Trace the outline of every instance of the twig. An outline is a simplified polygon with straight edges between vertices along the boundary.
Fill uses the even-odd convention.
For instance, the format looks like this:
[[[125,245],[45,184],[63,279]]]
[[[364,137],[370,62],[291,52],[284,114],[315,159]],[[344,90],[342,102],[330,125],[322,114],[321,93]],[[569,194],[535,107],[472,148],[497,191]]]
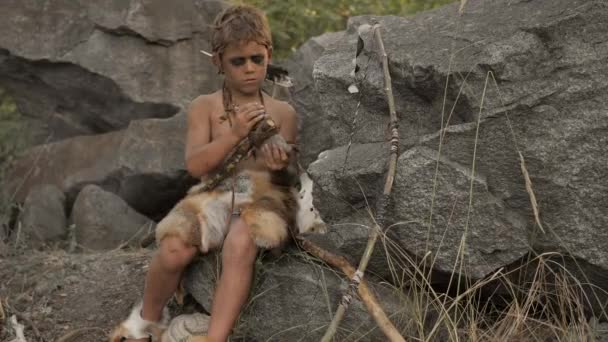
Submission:
[[[32,320],[24,314],[18,311],[13,307],[9,305],[8,301],[7,300],[6,305],[7,310],[11,312],[17,317],[21,320],[26,322],[32,329],[37,339],[40,340],[41,336],[40,332]]]
[[[398,122],[392,90],[391,79],[388,64],[388,59],[381,36],[380,28],[377,24],[374,28],[374,35],[377,40],[381,54],[385,85],[385,91],[389,107],[390,121],[389,127],[391,131],[389,166],[383,192],[377,203],[377,212],[376,223],[370,234],[367,245],[356,272],[351,276],[351,281],[342,298],[341,302],[331,323],[322,340],[324,342],[330,342],[335,334],[338,326],[354,294],[357,290],[363,277],[374,248],[382,226],[384,225],[386,218],[386,213],[395,176],[399,146]]]
[[[537,200],[533,190],[532,183],[528,172],[526,166],[525,160],[523,155],[519,150],[518,152],[520,160],[520,167],[525,180],[525,187],[529,197],[533,211],[536,223],[543,234],[545,232],[541,222],[540,217]]]
[[[82,328],[74,330],[71,331],[64,335],[59,338],[56,342],[73,342],[82,341],[82,339],[76,339],[77,337],[81,337],[82,334],[86,332],[93,331],[98,331],[105,334],[104,330],[98,327],[88,327],[86,328]]]
[[[389,319],[373,293],[372,293],[364,280],[362,280],[357,290],[362,301],[370,314],[374,319],[379,327],[390,341],[406,341]],[[355,274],[355,269],[344,257],[336,255],[319,247],[310,241],[299,237],[300,246],[308,252],[334,267],[339,269],[350,278]]]

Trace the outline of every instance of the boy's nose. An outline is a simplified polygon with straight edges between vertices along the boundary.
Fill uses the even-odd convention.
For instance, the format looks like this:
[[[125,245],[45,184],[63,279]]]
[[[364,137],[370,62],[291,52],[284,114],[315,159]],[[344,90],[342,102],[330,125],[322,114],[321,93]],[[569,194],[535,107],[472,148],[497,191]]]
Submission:
[[[245,64],[245,71],[247,72],[251,72],[255,71],[255,65],[252,61],[248,59]]]

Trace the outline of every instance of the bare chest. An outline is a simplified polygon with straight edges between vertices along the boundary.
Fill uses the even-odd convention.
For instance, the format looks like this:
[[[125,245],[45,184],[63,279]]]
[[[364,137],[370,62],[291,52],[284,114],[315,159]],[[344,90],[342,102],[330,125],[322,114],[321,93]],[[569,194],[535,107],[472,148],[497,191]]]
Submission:
[[[220,109],[214,111],[210,118],[210,132],[211,140],[214,140],[221,136],[225,134],[229,134],[231,130],[231,124],[224,114],[223,107],[218,108]],[[267,113],[280,128],[281,123],[280,118],[275,111],[271,109],[267,109]]]

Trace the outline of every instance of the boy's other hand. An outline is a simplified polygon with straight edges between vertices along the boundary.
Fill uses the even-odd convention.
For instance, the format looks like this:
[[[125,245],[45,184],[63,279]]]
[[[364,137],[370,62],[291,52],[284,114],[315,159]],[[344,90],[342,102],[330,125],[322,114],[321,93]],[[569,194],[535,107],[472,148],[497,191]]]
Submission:
[[[258,103],[248,103],[241,106],[235,107],[235,116],[232,125],[232,129],[233,133],[240,139],[244,139],[255,125],[257,123],[264,118],[265,114],[265,107]]]
[[[280,170],[284,168],[288,165],[289,161],[289,154],[282,147],[272,143],[267,143],[262,145],[261,150],[264,161],[267,167],[271,170]]]

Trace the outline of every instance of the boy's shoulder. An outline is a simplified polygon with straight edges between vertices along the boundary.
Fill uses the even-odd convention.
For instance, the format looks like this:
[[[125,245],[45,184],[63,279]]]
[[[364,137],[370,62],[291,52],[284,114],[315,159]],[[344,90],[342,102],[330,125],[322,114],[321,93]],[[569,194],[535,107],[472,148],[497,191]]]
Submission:
[[[217,103],[221,103],[221,91],[217,91],[212,93],[206,94],[201,94],[191,101],[190,108],[197,108],[203,106],[207,108],[211,105],[216,105]]]
[[[199,121],[203,118],[207,118],[211,116],[213,112],[215,112],[220,104],[222,103],[221,92],[215,92],[213,93],[200,95],[191,101],[188,111],[188,118],[191,120]]]

